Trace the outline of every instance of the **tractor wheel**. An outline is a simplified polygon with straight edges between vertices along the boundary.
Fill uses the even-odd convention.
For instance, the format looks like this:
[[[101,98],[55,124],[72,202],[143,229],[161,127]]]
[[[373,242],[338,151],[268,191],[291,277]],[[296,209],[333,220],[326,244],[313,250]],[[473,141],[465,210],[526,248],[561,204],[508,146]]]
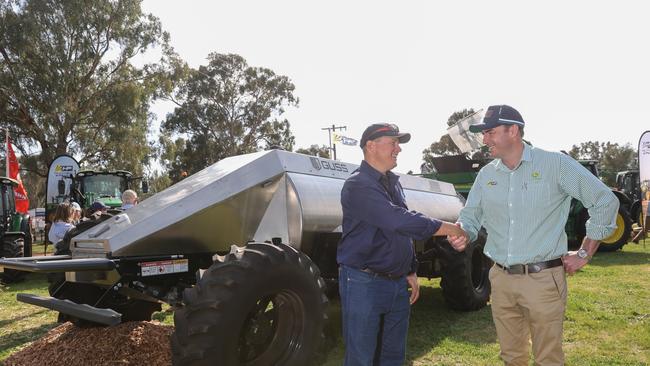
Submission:
[[[442,276],[441,285],[443,292],[443,296],[450,307],[455,310],[464,311],[471,311],[480,309],[486,305],[490,295],[491,288],[488,276],[492,261],[483,253],[486,237],[484,231],[481,231],[477,240],[467,246],[463,252],[457,252],[450,246],[447,248],[442,270]]]
[[[616,217],[616,223],[617,227],[611,235],[601,241],[598,251],[605,252],[612,252],[620,249],[629,241],[632,228],[632,223],[629,212],[623,208],[620,208]]]
[[[287,245],[250,244],[243,248],[234,248],[222,261],[218,261],[205,271],[195,287],[185,290],[183,295],[184,307],[177,310],[174,315],[176,329],[171,340],[174,365],[228,365],[266,366],[273,365],[300,366],[311,364],[322,340],[327,298],[324,294],[325,286],[318,269],[306,255]]]
[[[3,241],[2,252],[0,257],[11,258],[19,258],[24,256],[24,239],[20,237],[14,237],[6,236]],[[2,282],[7,284],[12,283],[23,281],[27,272],[10,269],[5,269],[4,272],[0,273],[0,278]]]
[[[32,252],[32,246],[33,240],[32,236],[31,231],[27,230],[25,233],[24,244],[24,249],[23,249],[25,258],[26,257],[30,257],[33,255]]]

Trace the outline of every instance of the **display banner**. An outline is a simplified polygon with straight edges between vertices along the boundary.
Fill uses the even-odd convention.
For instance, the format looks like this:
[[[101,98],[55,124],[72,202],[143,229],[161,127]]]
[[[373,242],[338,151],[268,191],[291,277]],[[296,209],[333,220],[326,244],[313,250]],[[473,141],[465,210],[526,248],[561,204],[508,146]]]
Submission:
[[[50,222],[56,208],[59,204],[68,200],[71,194],[72,184],[72,178],[76,175],[79,170],[79,163],[70,155],[63,154],[56,157],[51,163],[48,170],[48,174],[46,186],[46,223]]]
[[[639,175],[641,192],[642,207],[644,215],[643,216],[643,228],[647,227],[646,222],[648,219],[648,206],[650,199],[650,131],[646,131],[641,136],[639,141],[638,152]]]

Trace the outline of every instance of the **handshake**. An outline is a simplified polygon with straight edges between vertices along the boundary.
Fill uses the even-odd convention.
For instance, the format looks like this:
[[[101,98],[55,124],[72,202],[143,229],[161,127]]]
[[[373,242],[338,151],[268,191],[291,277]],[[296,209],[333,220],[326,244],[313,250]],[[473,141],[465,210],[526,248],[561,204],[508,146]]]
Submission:
[[[469,243],[469,235],[463,229],[460,223],[451,223],[443,221],[441,226],[437,232],[433,235],[440,236],[446,235],[448,241],[451,245],[456,251],[460,252],[464,251]]]

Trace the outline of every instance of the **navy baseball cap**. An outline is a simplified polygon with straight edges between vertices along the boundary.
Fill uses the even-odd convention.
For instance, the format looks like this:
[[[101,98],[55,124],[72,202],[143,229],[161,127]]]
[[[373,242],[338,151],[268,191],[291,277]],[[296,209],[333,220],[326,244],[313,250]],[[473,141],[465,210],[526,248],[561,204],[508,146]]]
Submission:
[[[393,136],[398,137],[400,143],[407,143],[411,137],[410,133],[400,133],[399,129],[396,125],[392,124],[384,123],[378,124],[373,124],[366,128],[362,135],[360,142],[360,146],[362,149],[366,145],[367,141],[376,139],[383,136]]]
[[[97,211],[104,210],[108,209],[108,205],[107,207],[103,202],[99,201],[96,201],[92,203],[93,204],[89,207],[89,211],[92,213],[96,212]]]
[[[523,127],[525,124],[523,119],[518,111],[512,107],[507,105],[493,105],[488,108],[484,116],[482,123],[468,126],[470,131],[476,133],[481,132],[487,129],[491,129],[501,125],[518,125]]]

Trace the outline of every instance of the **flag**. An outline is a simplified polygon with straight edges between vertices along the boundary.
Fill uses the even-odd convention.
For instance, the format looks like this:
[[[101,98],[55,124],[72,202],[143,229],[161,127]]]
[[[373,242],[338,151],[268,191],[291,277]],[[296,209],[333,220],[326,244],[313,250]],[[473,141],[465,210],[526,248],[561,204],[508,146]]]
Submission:
[[[344,145],[352,146],[356,146],[358,142],[356,139],[351,138],[341,135],[335,133],[334,135],[333,133],[334,139],[333,137],[334,142],[339,142],[343,144]]]
[[[17,180],[19,184],[15,189],[15,197],[16,211],[22,213],[27,213],[29,208],[29,200],[24,186],[20,177],[19,168],[19,164],[16,156],[9,139],[9,135],[7,130],[6,140],[7,146],[7,173],[8,177]]]
[[[358,143],[359,142],[355,139],[343,136],[341,136],[341,143],[345,145],[352,146],[356,146]]]

